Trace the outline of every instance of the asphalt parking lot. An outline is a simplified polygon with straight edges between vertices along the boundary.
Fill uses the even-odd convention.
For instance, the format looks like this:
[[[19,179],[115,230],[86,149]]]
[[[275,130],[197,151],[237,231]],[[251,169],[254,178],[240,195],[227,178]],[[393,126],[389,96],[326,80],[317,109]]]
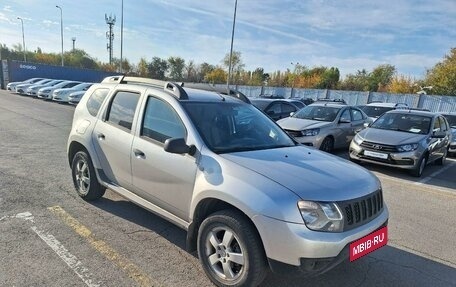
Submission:
[[[211,286],[195,255],[185,252],[185,232],[151,213],[133,205],[108,190],[103,199],[93,203],[87,203],[79,198],[74,190],[66,153],[66,142],[71,126],[74,107],[12,94],[0,89],[0,286]],[[422,178],[417,179],[402,171],[370,165],[364,166],[375,173],[382,182],[385,200],[390,210],[388,246],[352,263],[346,262],[322,276],[315,278],[287,277],[270,274],[263,286],[456,286],[456,159],[452,158],[442,167],[431,165],[427,167]],[[346,151],[337,151],[338,156],[347,157]]]

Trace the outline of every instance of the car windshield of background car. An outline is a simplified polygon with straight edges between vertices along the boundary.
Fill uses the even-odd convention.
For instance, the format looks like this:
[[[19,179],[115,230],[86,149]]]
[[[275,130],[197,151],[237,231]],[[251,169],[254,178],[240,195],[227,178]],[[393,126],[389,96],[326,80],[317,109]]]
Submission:
[[[365,107],[360,107],[364,112],[367,116],[372,117],[380,117],[380,116],[388,111],[392,110],[393,108],[386,107],[370,106],[363,106]]]
[[[294,142],[286,133],[264,114],[252,105],[236,103],[198,102],[188,102],[183,104],[193,123],[198,130],[207,146],[213,151],[217,153],[222,153],[269,149],[294,146]]]
[[[340,109],[341,108],[335,107],[319,106],[315,106],[309,105],[311,106],[307,106],[300,110],[294,115],[293,116],[294,118],[305,119],[331,122],[335,120]]]
[[[429,134],[430,125],[432,120],[431,117],[409,114],[391,113],[387,113],[382,116],[373,123],[371,127],[379,129],[392,130],[417,134]]]

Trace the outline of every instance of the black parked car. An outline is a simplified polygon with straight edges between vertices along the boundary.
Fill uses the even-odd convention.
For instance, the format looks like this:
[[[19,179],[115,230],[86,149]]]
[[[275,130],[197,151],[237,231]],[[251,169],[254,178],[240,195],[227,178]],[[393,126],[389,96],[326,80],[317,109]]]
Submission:
[[[277,99],[255,98],[251,98],[250,101],[253,105],[264,112],[268,115],[274,120],[276,121],[283,118],[289,117],[291,112],[293,113],[305,106],[303,103],[298,100],[286,99]]]

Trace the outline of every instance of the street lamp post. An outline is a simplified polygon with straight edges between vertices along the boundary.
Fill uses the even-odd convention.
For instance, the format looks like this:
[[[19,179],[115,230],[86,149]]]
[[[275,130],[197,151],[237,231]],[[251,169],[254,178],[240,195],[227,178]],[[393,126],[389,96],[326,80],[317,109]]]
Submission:
[[[24,62],[26,62],[27,61],[26,56],[26,50],[25,41],[24,30],[24,26],[23,19],[21,17],[17,17],[17,19],[19,19],[21,21],[22,29],[23,46],[24,54]]]
[[[123,55],[123,0],[122,0],[121,11],[121,36],[120,53],[120,73],[122,73],[123,67],[122,69]]]
[[[227,83],[227,91],[229,95],[229,87],[231,78],[232,62],[233,43],[234,39],[235,26],[237,7],[237,0],[235,0],[235,6],[233,20],[232,34],[231,38],[231,42],[229,60],[229,67]]]
[[[60,9],[61,23],[61,65],[64,66],[64,62],[63,45],[63,15],[62,8],[60,6],[56,5],[56,8]]]

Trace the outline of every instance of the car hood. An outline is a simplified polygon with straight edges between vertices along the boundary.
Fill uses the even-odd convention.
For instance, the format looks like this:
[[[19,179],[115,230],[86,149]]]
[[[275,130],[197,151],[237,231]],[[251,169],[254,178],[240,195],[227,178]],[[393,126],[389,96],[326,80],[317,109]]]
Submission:
[[[371,142],[389,145],[397,145],[413,143],[417,143],[427,137],[428,135],[408,133],[408,132],[395,131],[391,130],[386,130],[374,128],[368,128],[359,132],[359,136],[360,136],[365,140]]]
[[[277,123],[284,129],[289,130],[293,130],[297,131],[300,130],[318,128],[322,128],[331,125],[331,122],[321,121],[312,120],[289,117],[290,118],[285,118],[278,121]]]
[[[377,190],[380,186],[378,179],[369,171],[357,165],[345,160],[327,153],[301,146],[294,147],[242,152],[227,154],[221,154],[220,156],[243,167],[258,173],[283,186],[305,200],[324,201],[342,201],[364,196]]]

